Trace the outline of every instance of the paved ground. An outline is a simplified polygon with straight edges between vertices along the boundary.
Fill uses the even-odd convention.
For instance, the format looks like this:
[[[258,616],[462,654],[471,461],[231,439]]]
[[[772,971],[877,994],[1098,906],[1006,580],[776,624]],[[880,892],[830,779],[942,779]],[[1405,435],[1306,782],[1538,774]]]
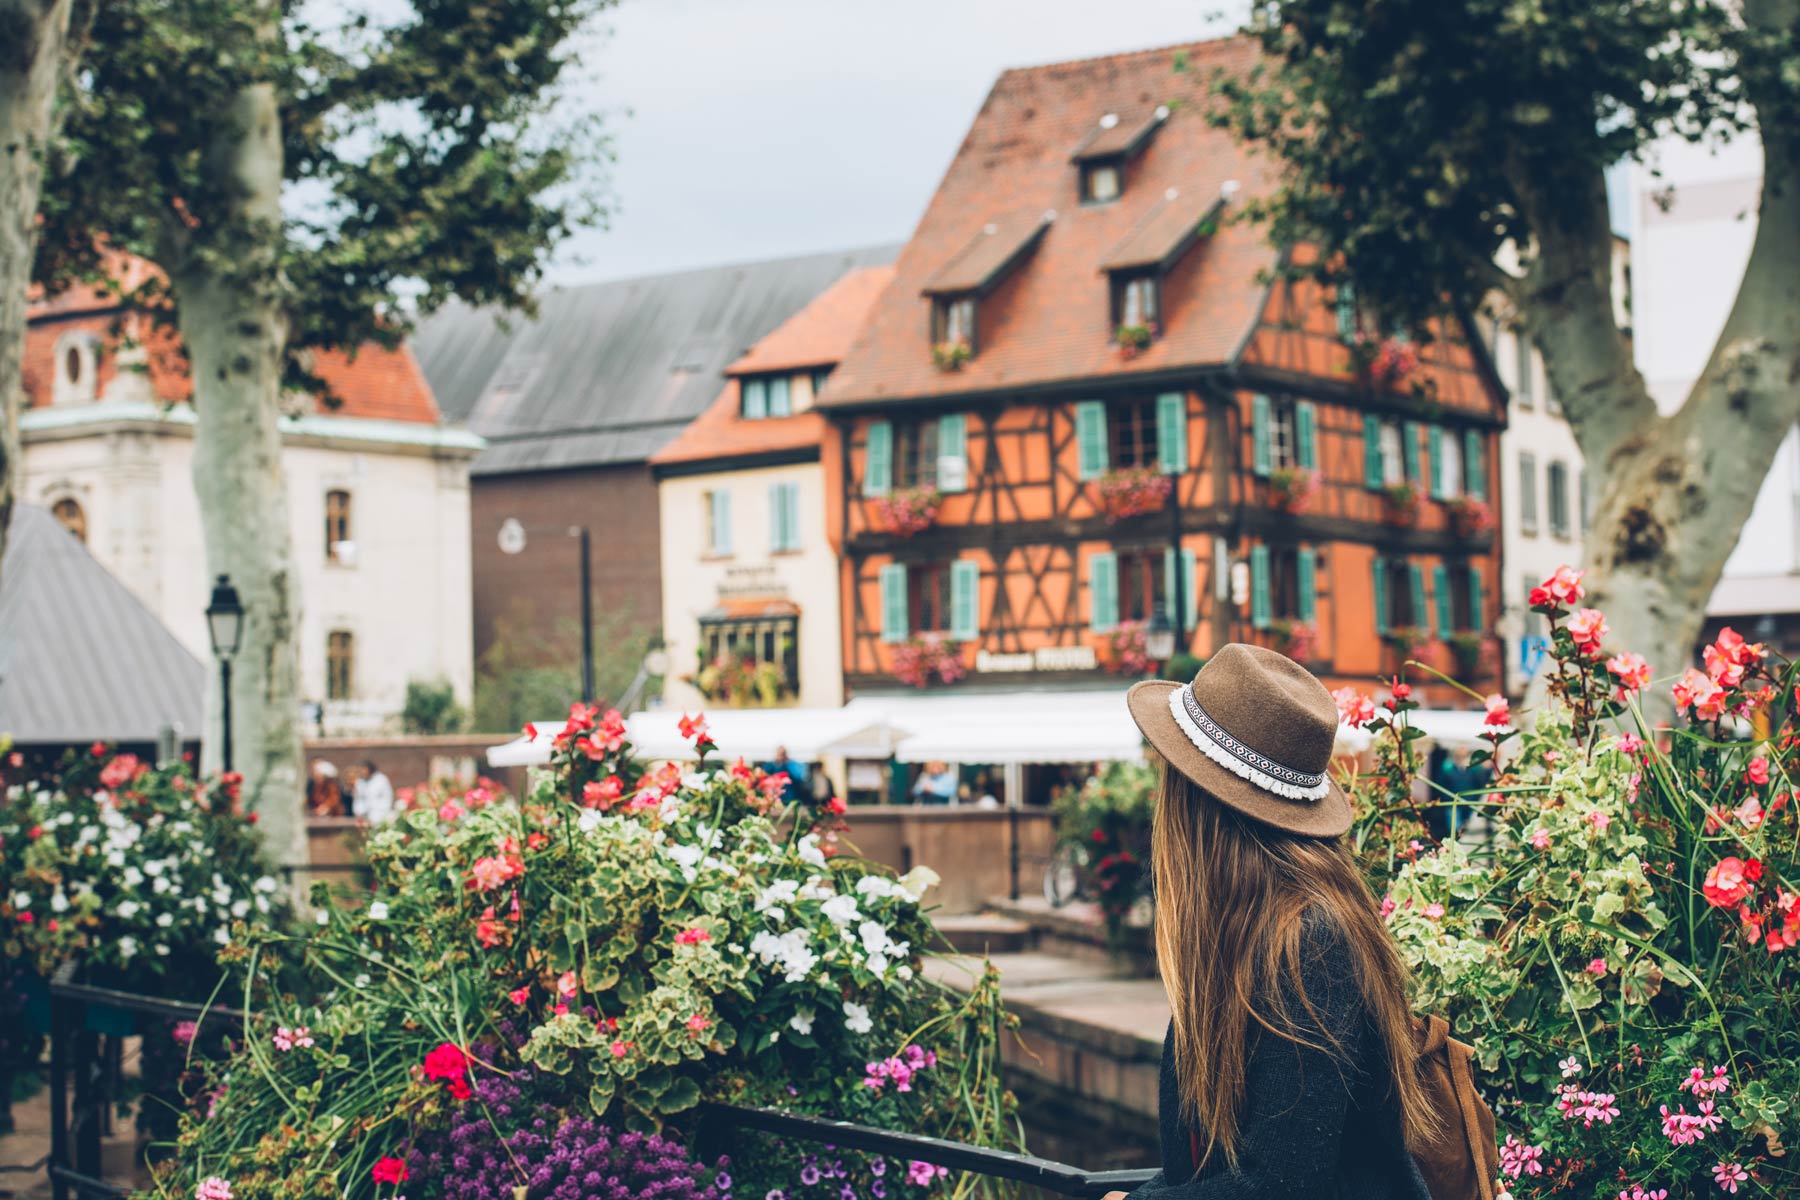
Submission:
[[[1157,1056],[1170,1015],[1165,993],[1159,980],[1135,978],[1110,965],[1035,952],[994,955],[991,960],[1000,971],[1002,993],[1009,1008],[1022,1013],[1029,1010],[1061,1025],[1086,1027],[1087,1039],[1110,1041],[1127,1057]],[[969,957],[926,960],[926,973],[954,986],[965,986],[980,969],[980,959]]]
[[[52,1193],[44,1167],[50,1151],[51,1123],[47,1088],[42,1088],[30,1100],[14,1104],[15,1132],[0,1137],[0,1200],[48,1200]],[[103,1177],[111,1182],[127,1184],[134,1182],[132,1159],[136,1144],[132,1117],[114,1117],[115,1136],[102,1140]]]

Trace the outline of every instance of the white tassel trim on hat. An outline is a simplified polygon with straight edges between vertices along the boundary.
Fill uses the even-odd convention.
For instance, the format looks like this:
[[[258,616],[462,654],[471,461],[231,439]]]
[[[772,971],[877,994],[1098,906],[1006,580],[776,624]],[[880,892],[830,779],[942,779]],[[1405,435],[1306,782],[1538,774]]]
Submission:
[[[1329,794],[1329,781],[1322,779],[1315,786],[1305,787],[1280,780],[1244,761],[1212,737],[1196,723],[1186,709],[1184,698],[1185,686],[1171,690],[1169,701],[1171,714],[1188,739],[1211,761],[1257,787],[1274,794],[1292,800],[1317,801]]]

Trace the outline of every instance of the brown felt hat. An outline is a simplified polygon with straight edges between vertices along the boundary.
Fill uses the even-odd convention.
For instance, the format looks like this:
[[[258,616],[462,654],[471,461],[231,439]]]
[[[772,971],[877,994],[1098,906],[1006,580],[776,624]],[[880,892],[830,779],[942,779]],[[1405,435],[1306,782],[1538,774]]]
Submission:
[[[1135,684],[1126,696],[1132,717],[1150,743],[1172,766],[1219,801],[1256,820],[1294,834],[1324,838],[1340,836],[1351,827],[1349,799],[1328,773],[1339,721],[1335,701],[1317,678],[1286,655],[1259,646],[1231,643],[1214,653],[1189,686],[1156,679]]]

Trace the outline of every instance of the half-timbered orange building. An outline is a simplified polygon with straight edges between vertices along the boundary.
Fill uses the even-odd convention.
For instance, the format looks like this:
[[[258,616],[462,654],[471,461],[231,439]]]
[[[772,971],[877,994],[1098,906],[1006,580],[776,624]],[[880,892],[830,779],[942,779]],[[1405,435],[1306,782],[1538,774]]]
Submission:
[[[1230,639],[1283,648],[1332,682],[1375,683],[1416,657],[1481,687],[1497,687],[1498,540],[1491,526],[1504,395],[1478,343],[1450,318],[1426,337],[1389,336],[1351,292],[1292,278],[1290,258],[1243,216],[1248,201],[1271,187],[1274,173],[1205,117],[1213,71],[1246,72],[1257,58],[1251,42],[1229,39],[1004,73],[986,100],[860,337],[819,400],[831,420],[824,458],[841,569],[845,680],[852,691],[905,683],[1013,685],[1144,673],[1143,633],[1158,616],[1179,628],[1181,649],[1200,657]]]

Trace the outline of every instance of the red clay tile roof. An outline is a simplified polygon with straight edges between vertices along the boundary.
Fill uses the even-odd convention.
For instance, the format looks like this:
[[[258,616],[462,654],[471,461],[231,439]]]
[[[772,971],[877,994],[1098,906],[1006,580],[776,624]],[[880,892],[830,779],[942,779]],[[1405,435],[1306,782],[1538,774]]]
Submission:
[[[761,340],[725,370],[729,376],[835,365],[841,361],[865,323],[872,306],[893,278],[894,264],[890,263],[849,271]]]
[[[1127,118],[1118,113],[1103,114],[1071,155],[1071,161],[1086,162],[1117,156],[1132,156],[1143,149],[1151,136],[1170,113],[1166,106],[1158,105],[1147,112],[1140,112]]]
[[[1006,272],[1034,248],[1055,218],[1054,211],[1015,211],[983,226],[962,250],[954,255],[926,282],[921,291],[929,295],[952,295],[971,292],[984,294],[1004,278]]]
[[[679,436],[649,459],[653,468],[709,460],[730,460],[780,454],[819,447],[825,430],[823,415],[809,411],[786,417],[745,420],[740,415],[740,380],[730,380],[713,404],[685,428]]]
[[[156,326],[123,308],[120,297],[111,290],[82,283],[45,300],[39,293],[29,302],[23,377],[28,407],[48,407],[53,401],[56,346],[71,331],[82,331],[100,344],[97,379],[102,401],[117,372],[116,351],[122,335],[130,328],[145,338],[150,381],[157,400],[170,403],[186,402],[192,389],[179,335],[168,327]],[[312,368],[340,401],[334,408],[321,403],[317,411],[336,416],[436,424],[441,417],[428,385],[409,347],[389,349],[368,343],[354,355],[342,350],[314,351]],[[133,255],[111,255],[115,274],[126,288],[134,288],[157,273],[156,267]]]
[[[1277,262],[1263,227],[1229,219],[1245,198],[1269,192],[1277,171],[1206,120],[1213,70],[1244,74],[1256,64],[1259,50],[1248,38],[1228,39],[1006,72],[997,80],[908,245],[864,332],[833,376],[822,406],[867,404],[1216,365],[1227,362],[1258,316],[1266,287],[1258,276]],[[1199,207],[1229,179],[1241,184],[1238,202],[1226,205],[1217,231],[1184,254],[1168,273],[1162,294],[1162,336],[1135,357],[1122,358],[1112,339],[1110,287],[1102,265],[1175,187]],[[978,305],[976,356],[956,372],[939,371],[932,363],[925,284],[986,226],[1016,211],[1058,212],[1033,254]],[[1123,195],[1109,204],[1082,205],[1071,152],[1106,113],[1140,114],[1166,103],[1173,111],[1126,172]],[[1186,70],[1174,70],[1178,54],[1186,58]]]
[[[1146,215],[1134,230],[1108,252],[1100,265],[1106,271],[1169,265],[1209,227],[1208,219],[1222,204],[1217,186],[1204,186],[1211,181],[1201,179],[1202,187],[1185,189],[1171,188],[1160,203]]]

